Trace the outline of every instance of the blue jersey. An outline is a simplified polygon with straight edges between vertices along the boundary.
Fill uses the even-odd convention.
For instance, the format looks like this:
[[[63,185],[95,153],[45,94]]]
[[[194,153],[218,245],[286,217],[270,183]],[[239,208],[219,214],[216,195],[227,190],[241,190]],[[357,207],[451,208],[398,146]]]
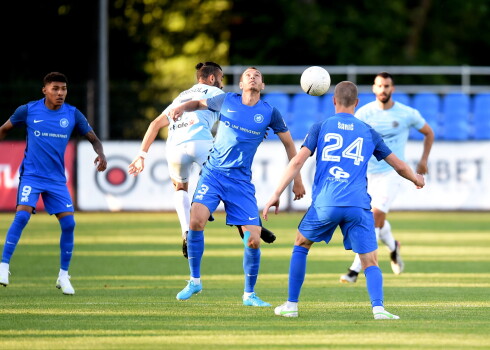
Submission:
[[[9,119],[15,127],[24,125],[26,129],[26,148],[24,154],[24,158],[20,170],[20,176],[34,176],[44,178],[53,181],[61,181],[66,182],[64,159],[65,151],[72,132],[76,128],[81,135],[85,135],[92,130],[86,118],[77,108],[65,103],[57,110],[51,110],[46,107],[44,98],[19,107]]]
[[[318,207],[329,206],[338,206],[342,207],[349,206],[370,209],[371,199],[367,192],[367,180],[366,175],[368,162],[373,154],[378,160],[386,158],[392,152],[386,145],[379,134],[368,125],[350,114],[344,113],[338,113],[322,122],[314,124],[310,129],[302,146],[308,148],[313,154],[317,148],[316,163],[316,168],[312,193],[313,205]]]
[[[275,133],[289,131],[279,111],[260,99],[254,106],[250,106],[242,104],[242,96],[235,93],[227,93],[216,96],[207,100],[208,109],[215,111],[220,113],[218,130],[215,138],[215,142],[208,161],[203,165],[208,169],[212,171],[218,171],[227,176],[239,180],[251,180],[251,166],[258,147],[263,142],[267,127],[270,127]]]
[[[397,102],[390,109],[384,110],[379,107],[377,101],[373,101],[361,107],[355,114],[356,117],[373,127],[382,137],[385,142],[399,159],[405,160],[405,148],[409,135],[410,128],[413,127],[419,130],[425,125],[426,121],[417,110],[401,103]],[[391,166],[384,161],[378,161],[373,158],[369,161],[368,173],[377,173],[392,170]]]

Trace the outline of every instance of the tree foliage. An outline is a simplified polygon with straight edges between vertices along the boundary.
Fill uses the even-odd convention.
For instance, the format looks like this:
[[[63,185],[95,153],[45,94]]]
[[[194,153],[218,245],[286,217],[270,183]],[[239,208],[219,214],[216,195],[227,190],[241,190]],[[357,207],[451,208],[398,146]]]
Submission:
[[[490,20],[490,3],[486,0],[357,0],[335,1],[309,0],[113,0],[109,3],[109,62],[111,138],[141,138],[148,124],[179,92],[195,82],[194,65],[200,61],[212,60],[224,65],[465,65],[482,66],[489,65],[485,53],[490,45]],[[98,1],[48,0],[5,1],[0,12],[0,30],[4,33],[2,57],[4,72],[0,85],[0,111],[8,116],[21,100],[37,98],[41,79],[49,71],[58,70],[67,74],[70,80],[70,100],[78,106],[91,99],[89,92],[86,97],[80,91],[89,91],[97,77],[97,37]],[[439,77],[441,84],[452,77]],[[483,77],[480,84],[488,84],[487,79]]]
[[[148,78],[137,92],[139,101],[147,108],[140,112],[148,118],[153,118],[182,90],[188,88],[196,82],[195,65],[202,61],[214,61],[224,65],[228,65],[229,47],[229,31],[225,25],[230,6],[230,1],[224,0],[197,0],[179,1],[157,0],[118,0],[114,2],[113,16],[111,16],[111,26],[112,30],[126,31],[128,39],[140,45],[146,49],[132,53],[140,56],[142,70],[147,74]],[[146,125],[148,120],[142,120]]]

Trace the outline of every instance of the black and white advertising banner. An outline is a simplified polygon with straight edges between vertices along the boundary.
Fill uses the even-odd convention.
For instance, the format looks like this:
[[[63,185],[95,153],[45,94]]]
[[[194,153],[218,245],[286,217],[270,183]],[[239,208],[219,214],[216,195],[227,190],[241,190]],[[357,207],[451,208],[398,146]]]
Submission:
[[[136,177],[128,174],[128,166],[139,152],[140,142],[132,141],[116,141],[104,142],[104,149],[109,163],[106,172],[98,173],[92,166],[95,154],[90,143],[85,141],[78,144],[77,171],[77,202],[79,210],[94,211],[174,211],[173,198],[174,190],[169,176],[165,154],[165,142],[161,141],[154,142],[145,161],[145,170]],[[429,173],[426,177],[426,187],[418,190],[405,179],[391,210],[490,210],[490,142],[484,141],[474,142],[435,142],[429,158]],[[287,164],[287,155],[280,141],[265,141],[258,149],[252,168],[253,176],[252,180],[256,187],[256,195],[259,209],[263,208],[277,184]],[[311,189],[315,167],[315,155],[306,162],[302,170],[303,181],[307,191],[305,198],[292,202],[291,189],[286,190],[281,199],[281,210],[305,210],[311,202]],[[414,170],[422,152],[422,142],[409,142],[406,151],[406,160]],[[199,167],[195,166],[189,184],[189,194],[193,193],[197,182]],[[223,210],[222,204],[217,210]]]

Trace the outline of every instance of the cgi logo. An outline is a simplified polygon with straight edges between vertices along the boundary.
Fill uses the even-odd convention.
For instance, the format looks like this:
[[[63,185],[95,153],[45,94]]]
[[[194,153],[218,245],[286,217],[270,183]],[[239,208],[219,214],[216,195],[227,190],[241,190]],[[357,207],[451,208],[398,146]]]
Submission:
[[[330,167],[329,173],[335,177],[336,179],[349,178],[350,176],[350,174],[344,171],[341,167],[335,166],[331,168]]]

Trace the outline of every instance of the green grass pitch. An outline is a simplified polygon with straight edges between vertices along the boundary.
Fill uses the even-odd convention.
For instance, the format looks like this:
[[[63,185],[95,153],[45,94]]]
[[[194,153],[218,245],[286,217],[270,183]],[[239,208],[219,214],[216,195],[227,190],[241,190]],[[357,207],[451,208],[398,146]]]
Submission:
[[[272,213],[265,225],[276,233],[278,239],[271,245],[263,244],[261,269],[256,289],[257,295],[274,306],[266,308],[244,307],[241,302],[243,287],[242,255],[243,247],[236,229],[224,225],[224,214],[218,213],[215,221],[208,224],[205,234],[205,249],[202,267],[203,292],[186,301],[177,301],[175,296],[186,284],[188,277],[187,260],[182,256],[179,224],[176,213],[76,213],[75,249],[70,272],[76,292],[75,296],[64,296],[55,286],[59,265],[59,228],[56,218],[41,212],[32,217],[24,232],[10,265],[10,285],[6,288],[0,287],[0,349],[228,349],[445,349],[490,349],[490,213],[392,212],[389,217],[395,236],[402,244],[402,255],[406,264],[405,272],[397,277],[391,271],[388,254],[384,245],[380,246],[379,258],[384,277],[386,309],[402,317],[397,321],[374,321],[362,274],[356,284],[339,284],[339,276],[347,271],[354,254],[343,249],[339,231],[329,245],[316,243],[309,254],[306,277],[299,304],[300,317],[289,319],[275,316],[272,308],[286,301],[289,261],[297,225],[303,213]],[[14,214],[3,212],[0,216],[0,247]]]

